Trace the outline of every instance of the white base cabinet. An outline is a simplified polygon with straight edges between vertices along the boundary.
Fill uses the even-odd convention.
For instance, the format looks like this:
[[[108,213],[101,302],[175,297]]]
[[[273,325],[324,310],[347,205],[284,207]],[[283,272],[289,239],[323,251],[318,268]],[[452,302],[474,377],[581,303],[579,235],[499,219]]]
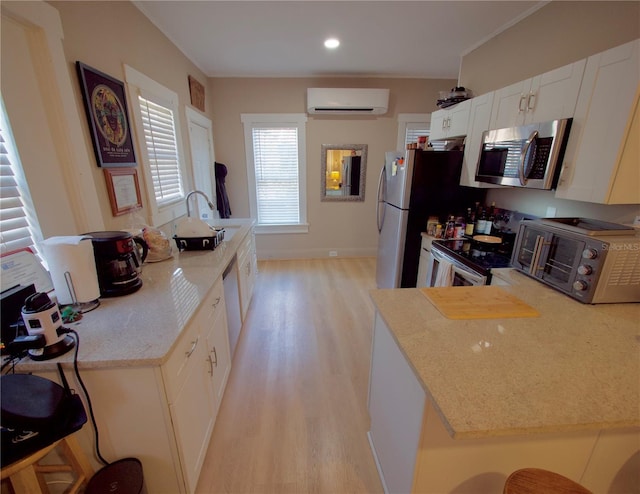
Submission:
[[[588,59],[565,157],[561,178],[555,196],[561,198],[607,204],[640,204],[640,112],[639,108],[640,90],[640,39],[587,58]]]
[[[89,391],[99,431],[101,453],[109,462],[128,457],[136,457],[142,462],[145,486],[148,493],[194,493],[231,367],[221,278],[215,284],[178,340],[168,360],[161,366],[90,369],[81,370],[81,376]],[[85,452],[95,451],[95,441],[90,421],[78,433],[80,444]],[[69,370],[64,371],[73,389],[80,390],[74,374]],[[59,379],[55,372],[38,373],[58,383]],[[102,466],[93,460],[96,469]]]
[[[509,474],[518,469],[532,466],[557,472],[580,483],[594,492],[638,492],[640,485],[638,474],[638,428],[603,430],[464,439],[453,439],[432,400],[416,377],[383,319],[376,313],[374,328],[369,389],[369,410],[371,422],[369,440],[385,493],[401,494],[406,493],[501,492],[505,481]],[[489,406],[501,407],[500,402]]]
[[[255,241],[255,233],[248,234],[239,248],[237,253],[238,259],[238,269],[240,297],[240,302],[242,321],[244,321],[252,296],[258,272],[257,263],[257,259]]]

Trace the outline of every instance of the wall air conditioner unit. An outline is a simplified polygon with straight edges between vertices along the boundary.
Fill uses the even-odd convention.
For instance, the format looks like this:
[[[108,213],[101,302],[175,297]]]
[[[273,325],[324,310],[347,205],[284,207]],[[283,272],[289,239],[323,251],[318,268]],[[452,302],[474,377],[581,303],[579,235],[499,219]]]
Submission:
[[[370,89],[348,88],[307,88],[307,110],[309,114],[329,114],[352,115],[379,115],[384,114],[388,111],[389,89]]]

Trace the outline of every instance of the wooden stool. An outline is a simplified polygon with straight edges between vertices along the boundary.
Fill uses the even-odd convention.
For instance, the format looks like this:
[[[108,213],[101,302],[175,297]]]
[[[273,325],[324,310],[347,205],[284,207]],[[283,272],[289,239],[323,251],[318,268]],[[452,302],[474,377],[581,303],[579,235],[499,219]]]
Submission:
[[[1,470],[1,480],[9,479],[15,494],[33,494],[38,493],[45,494],[50,492],[43,475],[50,473],[67,472],[75,473],[75,480],[69,492],[70,494],[77,493],[82,485],[87,483],[92,476],[94,471],[73,435],[69,435],[28,456],[9,465]],[[38,462],[58,446],[60,451],[68,463],[49,465],[40,465]]]
[[[532,468],[525,468],[513,472],[507,479],[504,486],[503,494],[592,494],[590,491],[573,481],[559,474],[542,469]]]

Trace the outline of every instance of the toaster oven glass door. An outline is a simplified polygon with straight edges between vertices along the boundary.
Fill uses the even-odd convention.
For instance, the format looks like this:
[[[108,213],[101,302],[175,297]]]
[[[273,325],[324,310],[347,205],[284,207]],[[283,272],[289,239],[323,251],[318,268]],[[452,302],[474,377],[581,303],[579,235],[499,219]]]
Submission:
[[[585,248],[585,242],[574,239],[556,235],[551,235],[548,241],[547,251],[542,268],[540,277],[550,284],[564,291],[571,292],[573,283],[576,278],[576,271],[582,258],[582,253]]]

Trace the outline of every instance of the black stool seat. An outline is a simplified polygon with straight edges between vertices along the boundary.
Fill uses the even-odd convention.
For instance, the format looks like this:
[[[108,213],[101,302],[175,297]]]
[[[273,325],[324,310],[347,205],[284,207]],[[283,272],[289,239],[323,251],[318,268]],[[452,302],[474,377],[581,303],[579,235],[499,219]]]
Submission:
[[[143,472],[141,462],[135,458],[124,458],[108,465],[99,470],[90,480],[84,494],[101,494],[109,492],[120,494],[141,494],[143,487]]]

